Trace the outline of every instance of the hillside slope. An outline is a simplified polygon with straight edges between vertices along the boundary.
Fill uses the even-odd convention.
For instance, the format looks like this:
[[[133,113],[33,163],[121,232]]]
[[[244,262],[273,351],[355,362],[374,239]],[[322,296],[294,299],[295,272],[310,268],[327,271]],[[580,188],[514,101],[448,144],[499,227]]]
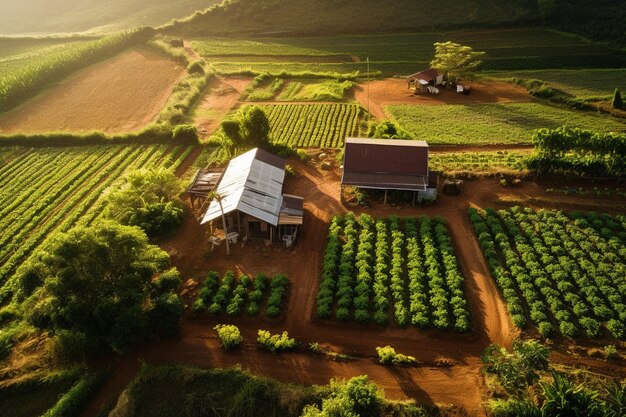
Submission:
[[[154,26],[161,25],[175,18],[181,18],[220,2],[219,0],[105,0],[0,0],[0,35],[41,34],[91,31],[108,32],[129,29],[139,26]]]
[[[238,33],[243,34],[316,34],[361,33],[421,30],[444,28],[483,26],[494,26],[533,21],[538,17],[534,0],[443,0],[436,2],[420,0],[232,0],[203,13],[199,13],[169,27],[167,32],[194,35],[214,35]]]

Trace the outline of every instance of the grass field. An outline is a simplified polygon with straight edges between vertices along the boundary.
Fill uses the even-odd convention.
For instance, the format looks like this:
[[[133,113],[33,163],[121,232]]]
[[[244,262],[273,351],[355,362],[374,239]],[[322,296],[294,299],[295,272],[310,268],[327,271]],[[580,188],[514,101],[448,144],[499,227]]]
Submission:
[[[51,148],[18,150],[15,158],[0,168],[0,287],[0,301],[4,302],[11,291],[11,278],[16,269],[29,257],[31,253],[57,233],[65,231],[78,224],[88,225],[100,217],[104,207],[103,192],[119,178],[129,171],[148,166],[177,167],[192,148],[177,147],[170,149],[166,145],[155,146],[97,146],[66,148]]]
[[[590,70],[586,69],[574,70],[561,69],[563,70],[536,70],[508,72],[495,72],[488,75],[498,78],[514,78],[526,80],[535,79],[541,80],[545,82],[547,86],[560,90],[567,94],[581,99],[602,97],[603,98],[610,98],[615,88],[620,88],[622,92],[626,91],[626,69],[596,69]]]
[[[565,125],[603,132],[613,131],[622,132],[626,131],[626,123],[616,118],[577,111],[573,111],[538,103],[508,103],[503,104],[449,105],[428,106],[394,105],[385,108],[390,116],[413,135],[414,139],[425,140],[432,144],[506,144],[529,143],[534,130],[540,128],[554,128]]]
[[[272,105],[262,106],[270,122],[272,132],[271,137],[274,142],[286,144],[296,147],[342,147],[345,137],[357,134],[359,117],[361,110],[357,104],[331,104],[293,105]]]
[[[385,74],[408,74],[419,70],[428,65],[434,53],[433,43],[448,40],[456,41],[486,52],[484,69],[517,69],[564,68],[579,67],[583,68],[626,67],[626,54],[603,46],[594,45],[575,37],[549,30],[537,29],[521,29],[517,30],[497,30],[474,32],[441,32],[362,36],[247,39],[232,40],[221,38],[196,39],[192,43],[194,49],[211,61],[218,70],[227,72],[245,68],[260,71],[277,72],[281,67],[289,72],[305,71],[366,72],[365,59],[370,58],[372,71],[381,71]],[[349,62],[349,56],[362,62]]]
[[[141,49],[135,49],[109,60],[89,67],[48,90],[34,99],[15,109],[0,116],[0,133],[36,133],[60,131],[69,132],[89,132],[97,130],[109,133],[127,132],[143,128],[151,122],[165,105],[175,81],[185,72],[181,66],[152,52]]]

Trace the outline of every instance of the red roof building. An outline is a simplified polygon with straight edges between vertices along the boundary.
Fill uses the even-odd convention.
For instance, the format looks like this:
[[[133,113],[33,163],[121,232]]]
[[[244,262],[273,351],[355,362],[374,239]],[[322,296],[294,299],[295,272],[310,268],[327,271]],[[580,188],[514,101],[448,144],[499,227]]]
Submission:
[[[345,151],[343,169],[342,184],[362,188],[390,190],[425,191],[429,188],[428,148],[427,142],[411,140],[374,139],[347,138],[345,142]]]

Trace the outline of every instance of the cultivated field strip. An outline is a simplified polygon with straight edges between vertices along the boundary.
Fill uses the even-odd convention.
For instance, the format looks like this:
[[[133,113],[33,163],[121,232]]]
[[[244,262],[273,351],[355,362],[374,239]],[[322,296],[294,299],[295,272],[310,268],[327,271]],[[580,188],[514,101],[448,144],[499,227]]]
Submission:
[[[288,104],[286,105],[270,105],[262,106],[270,122],[272,133],[272,141],[279,143],[304,148],[309,147],[330,148],[343,147],[344,137],[357,135],[359,118],[361,111],[359,106],[355,104],[316,104],[296,105]]]
[[[322,278],[317,300],[317,310],[319,318],[329,318],[334,315],[339,320],[373,321],[380,324],[387,324],[390,320],[401,326],[412,325],[466,331],[470,328],[470,317],[463,289],[463,278],[460,272],[447,227],[443,219],[425,217],[400,219],[395,217],[374,219],[364,213],[358,218],[350,213],[342,217],[335,217],[331,222],[322,270]]]
[[[0,221],[0,283],[6,283],[20,264],[24,262],[35,249],[57,233],[66,231],[78,224],[87,224],[99,217],[105,207],[104,198],[105,190],[127,172],[145,167],[160,166],[176,168],[189,154],[194,147],[177,147],[170,149],[165,145],[132,147],[134,146],[100,146],[68,148],[63,150],[45,149],[34,151],[49,165],[44,172],[39,170],[40,164],[31,165],[24,175],[31,175],[33,170],[39,173],[39,180],[23,185],[20,193],[15,200],[19,200],[17,207],[10,199],[0,206],[0,212],[4,213]],[[13,285],[4,285],[0,297],[4,302]],[[19,165],[28,164],[29,158],[18,158],[11,163]]]
[[[513,320],[520,328],[532,322],[543,336],[549,337],[557,332],[571,338],[581,336],[597,338],[610,334],[619,339],[626,337],[626,249],[625,243],[626,231],[624,217],[612,217],[604,215],[572,213],[567,215],[559,211],[515,208],[497,211],[490,209],[481,212],[470,208],[470,216],[493,275],[502,292]]]

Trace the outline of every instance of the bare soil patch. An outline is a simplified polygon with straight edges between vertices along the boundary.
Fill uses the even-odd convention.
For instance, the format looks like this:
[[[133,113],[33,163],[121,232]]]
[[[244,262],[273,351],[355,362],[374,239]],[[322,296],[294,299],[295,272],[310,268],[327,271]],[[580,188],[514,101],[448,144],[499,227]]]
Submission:
[[[462,84],[471,86],[471,93],[467,96],[439,87],[440,95],[425,93],[415,95],[408,89],[406,80],[402,78],[389,78],[360,84],[355,90],[355,96],[364,108],[368,108],[368,94],[369,96],[369,109],[371,114],[379,120],[387,119],[388,115],[383,111],[386,105],[410,104],[419,105],[466,104],[520,102],[530,102],[532,98],[523,88],[508,83],[495,81],[473,81]]]
[[[150,51],[139,49],[134,49],[106,61],[84,69],[21,106],[5,114],[0,117],[0,133],[37,133],[57,131],[72,132],[88,132],[96,130],[108,133],[119,133],[133,131],[146,126],[154,119],[167,102],[173,86],[184,73],[184,69],[178,64]]]
[[[216,131],[224,117],[237,105],[242,94],[253,79],[245,77],[234,77],[225,79],[220,77],[214,77],[209,82],[207,88],[207,92],[195,111],[195,123],[202,135],[203,136],[208,136]]]

